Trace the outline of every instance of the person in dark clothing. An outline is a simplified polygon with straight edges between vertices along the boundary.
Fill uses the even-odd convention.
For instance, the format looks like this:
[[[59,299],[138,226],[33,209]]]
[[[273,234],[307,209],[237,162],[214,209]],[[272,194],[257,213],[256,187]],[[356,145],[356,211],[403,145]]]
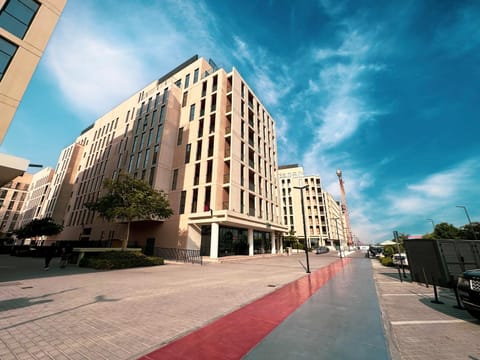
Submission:
[[[44,270],[46,271],[49,269],[49,265],[54,255],[55,251],[55,248],[52,244],[51,246],[47,246],[45,250],[45,261]]]
[[[65,268],[68,262],[68,255],[69,255],[66,248],[64,246],[61,250],[60,257],[60,266],[61,268]]]

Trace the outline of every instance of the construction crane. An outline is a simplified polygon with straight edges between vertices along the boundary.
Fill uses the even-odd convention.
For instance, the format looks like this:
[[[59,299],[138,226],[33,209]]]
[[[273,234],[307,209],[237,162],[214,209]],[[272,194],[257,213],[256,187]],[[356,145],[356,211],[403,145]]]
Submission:
[[[343,214],[344,214],[347,232],[347,243],[348,247],[353,245],[352,234],[351,230],[350,225],[348,210],[346,199],[346,195],[345,191],[343,178],[341,169],[337,169],[336,172],[337,178],[338,176],[340,186],[342,202],[341,206]]]

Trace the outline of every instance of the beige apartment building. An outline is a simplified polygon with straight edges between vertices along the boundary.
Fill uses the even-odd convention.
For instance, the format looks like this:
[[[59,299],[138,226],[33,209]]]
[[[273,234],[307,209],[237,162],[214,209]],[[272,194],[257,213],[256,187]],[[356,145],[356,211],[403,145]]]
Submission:
[[[1,144],[33,74],[66,3],[66,0],[0,0],[0,144]],[[0,153],[0,187],[12,179],[23,174],[28,168],[28,160]]]
[[[26,173],[15,178],[1,188],[0,189],[0,238],[3,237],[8,238],[16,228],[16,225],[19,220],[24,204],[28,194],[28,191],[32,178],[31,174]]]
[[[47,167],[32,175],[27,196],[23,205],[21,216],[18,223],[18,227],[22,227],[33,220],[43,218],[42,207],[45,201],[47,192],[50,186],[51,181],[55,171],[51,168]]]
[[[343,248],[346,244],[346,239],[344,230],[344,218],[342,214],[340,204],[333,199],[332,195],[322,190],[321,184],[321,180],[319,176],[305,176],[303,167],[296,164],[279,166],[278,172],[281,194],[281,206],[283,219],[283,223],[287,226],[288,232],[293,231],[295,236],[303,242],[306,236],[307,242],[310,247],[314,248],[318,246],[331,246],[341,243]],[[302,194],[303,196],[303,211],[302,208]],[[306,235],[304,229],[304,218],[305,223]]]
[[[174,212],[173,216],[165,220],[141,220],[132,224],[129,245],[142,247],[147,253],[153,253],[155,248],[199,249],[202,255],[214,258],[232,255],[248,255],[282,252],[282,234],[287,232],[280,215],[277,153],[275,121],[235,68],[227,72],[210,61],[194,56],[164,76],[153,82],[98,119],[76,138],[77,153],[65,160],[63,151],[52,182],[67,182],[71,188],[70,195],[61,199],[55,189],[49,194],[47,210],[54,213],[58,206],[62,207],[64,231],[54,238],[60,240],[110,240],[116,246],[126,237],[127,225],[120,223],[108,223],[83,206],[87,202],[96,199],[102,192],[102,181],[107,178],[115,178],[121,173],[127,173],[148,183],[154,188],[165,192]],[[70,166],[69,176],[59,175],[61,169]]]

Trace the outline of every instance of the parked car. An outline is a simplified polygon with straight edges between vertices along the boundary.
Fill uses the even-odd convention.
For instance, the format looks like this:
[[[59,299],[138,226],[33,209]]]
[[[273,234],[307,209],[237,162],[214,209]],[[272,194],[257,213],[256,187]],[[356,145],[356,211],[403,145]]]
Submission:
[[[408,260],[405,252],[400,254],[397,253],[392,256],[393,264],[408,267]]]
[[[329,248],[325,246],[319,246],[316,250],[316,254],[322,254],[327,253],[329,252]]]
[[[466,271],[458,277],[457,286],[458,294],[464,306],[469,313],[473,316],[480,320],[480,269],[474,269]]]

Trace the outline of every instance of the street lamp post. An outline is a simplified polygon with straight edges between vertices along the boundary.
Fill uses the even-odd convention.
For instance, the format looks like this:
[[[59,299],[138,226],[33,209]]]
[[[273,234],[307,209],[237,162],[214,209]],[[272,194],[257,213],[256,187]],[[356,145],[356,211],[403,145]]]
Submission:
[[[306,258],[306,273],[310,273],[309,263],[308,248],[307,239],[306,224],[304,206],[303,193],[303,189],[309,188],[308,187],[308,185],[305,185],[301,187],[293,187],[296,189],[300,189],[301,195],[301,200],[302,216],[303,220],[304,236],[304,242]]]
[[[342,257],[342,252],[341,241],[339,236],[338,225],[338,220],[339,220],[338,218],[334,218],[335,222],[336,222],[336,226],[337,238],[339,242],[339,255],[341,259]]]
[[[462,208],[463,208],[465,212],[465,214],[470,225],[472,225],[472,223],[466,207],[464,206],[458,206],[458,205],[455,207]],[[475,229],[476,228],[472,227],[473,235],[474,235],[474,239],[477,240]]]
[[[426,219],[426,220],[431,222],[432,223],[433,231],[435,231],[435,224],[433,220],[434,219]]]

